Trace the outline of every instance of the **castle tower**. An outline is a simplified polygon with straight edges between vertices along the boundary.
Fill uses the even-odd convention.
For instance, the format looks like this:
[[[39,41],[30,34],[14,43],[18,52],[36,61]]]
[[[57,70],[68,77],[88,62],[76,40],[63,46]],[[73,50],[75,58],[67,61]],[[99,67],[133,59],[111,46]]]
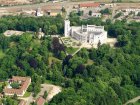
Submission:
[[[65,37],[69,37],[70,35],[70,21],[69,20],[65,20],[64,23],[65,24],[64,27],[65,25],[64,29],[64,33]]]

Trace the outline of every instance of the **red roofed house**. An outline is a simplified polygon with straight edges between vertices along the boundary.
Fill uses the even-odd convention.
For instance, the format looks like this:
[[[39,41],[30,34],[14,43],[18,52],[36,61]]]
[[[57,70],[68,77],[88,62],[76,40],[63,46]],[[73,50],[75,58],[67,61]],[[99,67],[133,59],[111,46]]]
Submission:
[[[4,91],[5,95],[12,95],[16,94],[18,96],[23,96],[25,93],[31,82],[31,78],[29,77],[25,77],[13,76],[11,80],[9,80],[9,83],[16,82],[20,83],[20,85],[19,89],[15,89],[11,87],[10,88],[10,84],[8,88],[8,86],[6,87],[5,87]]]
[[[79,8],[90,8],[95,7],[95,8],[100,6],[100,3],[82,3],[84,4],[79,4]]]
[[[45,99],[41,97],[39,97],[36,101],[37,105],[44,105],[45,101]]]

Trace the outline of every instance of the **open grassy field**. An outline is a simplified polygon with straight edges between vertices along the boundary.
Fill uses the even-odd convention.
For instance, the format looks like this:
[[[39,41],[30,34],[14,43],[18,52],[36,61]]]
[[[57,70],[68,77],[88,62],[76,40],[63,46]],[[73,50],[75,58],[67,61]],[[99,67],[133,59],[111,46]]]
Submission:
[[[72,54],[76,52],[78,49],[79,48],[67,47],[66,50],[68,54]]]
[[[88,59],[86,65],[85,63],[86,67],[88,65],[92,65],[94,62],[90,59]]]
[[[137,102],[132,105],[140,105],[140,103]]]
[[[54,57],[49,57],[48,60],[49,65],[53,64],[51,63],[54,62],[60,62],[62,61]]]

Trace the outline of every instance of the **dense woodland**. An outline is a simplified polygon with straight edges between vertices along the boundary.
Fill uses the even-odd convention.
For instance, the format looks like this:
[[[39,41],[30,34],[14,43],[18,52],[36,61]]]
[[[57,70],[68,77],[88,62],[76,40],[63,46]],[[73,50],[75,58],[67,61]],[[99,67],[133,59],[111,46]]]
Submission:
[[[30,76],[32,79],[32,83],[28,90],[34,93],[35,97],[40,90],[40,84],[48,81],[63,87],[62,92],[55,96],[49,105],[122,105],[128,100],[136,96],[140,95],[140,31],[140,23],[132,22],[127,24],[126,20],[118,21],[112,24],[110,19],[103,23],[100,19],[93,18],[85,20],[80,20],[76,14],[73,13],[70,15],[71,25],[92,24],[100,25],[104,25],[109,37],[115,37],[118,39],[118,43],[116,44],[116,48],[110,48],[109,45],[102,45],[97,49],[81,49],[81,51],[73,57],[70,55],[66,56],[65,51],[66,47],[64,45],[60,44],[57,38],[46,37],[39,40],[36,37],[26,33],[21,36],[17,36],[7,37],[1,34],[0,37],[0,80],[2,81],[6,80],[13,75],[26,76]],[[8,16],[10,17],[4,17],[0,19],[0,31],[1,33],[8,29],[13,29],[25,31],[37,31],[40,26],[47,35],[52,34],[63,34],[63,20],[61,17],[53,18],[48,18],[44,17],[36,18],[16,16],[16,17]],[[91,65],[86,62],[91,59],[93,62]],[[50,61],[53,56],[54,60]],[[53,31],[56,29],[53,27],[56,27],[57,31]]]

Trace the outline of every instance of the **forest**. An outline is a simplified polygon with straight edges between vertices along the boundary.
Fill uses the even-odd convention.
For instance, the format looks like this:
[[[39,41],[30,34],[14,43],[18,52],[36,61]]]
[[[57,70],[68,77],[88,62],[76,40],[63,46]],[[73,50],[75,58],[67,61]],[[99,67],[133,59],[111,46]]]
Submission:
[[[140,36],[140,23],[135,22],[127,23],[126,20],[118,21],[112,23],[110,19],[105,22],[100,21],[102,19],[92,18],[85,20],[80,20],[78,16],[72,13],[70,16],[71,25],[92,24],[100,25],[104,25],[106,30],[108,31],[108,37],[114,37],[118,39],[118,43],[117,43],[115,48],[112,48],[108,45],[100,45],[98,49],[87,49],[83,48],[80,52],[73,56],[69,55],[67,57],[65,53],[66,47],[62,44],[60,44],[58,38],[45,37],[40,40],[34,36],[30,35],[29,33],[25,33],[20,36],[5,37],[2,33],[8,29],[12,29],[24,31],[38,31],[38,28],[42,27],[46,35],[55,34],[63,35],[63,19],[60,17],[56,18],[52,18],[40,17],[41,19],[34,18],[28,17],[14,16],[8,17],[4,17],[0,19],[0,29],[1,33],[0,38],[0,80],[3,81],[14,75],[23,76],[30,76],[32,79],[32,83],[28,90],[29,92],[33,92],[35,97],[40,90],[40,84],[49,81],[54,84],[62,86],[63,88],[62,92],[55,96],[52,101],[47,104],[52,105],[120,105],[124,104],[128,100],[136,96],[140,95]],[[57,30],[55,33],[50,28],[53,26],[55,26]],[[88,62],[89,60],[93,62],[90,65]]]

